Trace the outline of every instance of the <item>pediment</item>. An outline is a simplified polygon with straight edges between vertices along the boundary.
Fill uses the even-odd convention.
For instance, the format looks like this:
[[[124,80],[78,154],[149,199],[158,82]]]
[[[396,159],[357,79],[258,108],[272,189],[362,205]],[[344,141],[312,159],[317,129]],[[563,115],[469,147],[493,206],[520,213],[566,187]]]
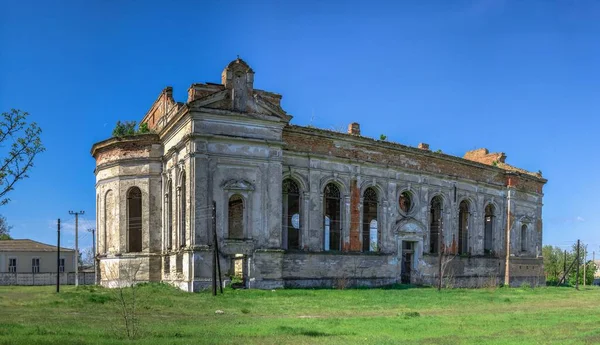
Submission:
[[[233,90],[226,89],[195,100],[192,104],[196,107],[234,111],[239,111],[243,113],[251,114],[272,116],[287,121],[291,120],[292,117],[285,112],[280,106],[273,104],[263,97],[256,93],[251,97],[246,98],[240,101],[244,103],[241,107],[242,110],[235,109],[234,104]]]
[[[254,191],[255,189],[254,185],[250,182],[246,180],[242,179],[232,179],[224,181],[222,184],[221,182],[221,187],[226,190],[233,190],[250,191]]]
[[[402,219],[396,222],[394,229],[394,233],[403,236],[424,236],[426,232],[426,228],[423,223],[413,218],[409,218],[407,219]]]

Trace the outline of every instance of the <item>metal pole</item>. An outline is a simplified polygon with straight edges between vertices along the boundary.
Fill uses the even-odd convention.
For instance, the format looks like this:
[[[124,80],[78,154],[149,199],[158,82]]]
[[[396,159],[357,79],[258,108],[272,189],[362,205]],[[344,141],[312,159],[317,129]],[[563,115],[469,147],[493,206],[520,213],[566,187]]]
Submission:
[[[75,262],[75,284],[76,288],[79,284],[78,283],[78,272],[79,260],[78,239],[78,216],[84,214],[84,211],[74,212],[69,210],[69,214],[74,215],[75,215],[75,255],[76,253]]]
[[[443,244],[444,239],[443,236],[443,224],[442,226],[443,212],[441,208],[440,211],[440,218],[438,222],[439,226],[438,231],[438,256],[439,254],[438,263],[438,277],[439,275],[438,284],[438,291],[441,291],[442,285],[442,276],[443,272],[442,267],[442,259],[443,261],[442,252],[446,250],[444,250],[445,246]]]
[[[586,263],[587,251],[587,247],[584,247],[583,250],[583,285],[585,288],[586,284]]]
[[[579,275],[580,257],[580,240],[578,240],[577,243],[577,251],[576,256],[577,254],[576,262],[577,266],[576,267],[576,289],[579,290]]]
[[[506,239],[505,238],[506,246],[505,269],[505,274],[504,285],[508,287],[510,286],[510,246],[511,240],[510,242],[511,222],[511,214],[512,216],[511,209],[511,188],[509,187],[507,191],[507,218],[506,235],[505,233]]]
[[[60,289],[60,219],[59,217],[57,224],[57,266],[56,287],[56,292],[59,293]]]
[[[219,255],[218,242],[216,227],[217,226],[213,226],[214,236],[215,253],[217,266],[220,292],[223,293],[223,288],[222,284],[221,271]],[[213,200],[213,219],[216,219],[216,214],[215,216],[216,210],[216,204]]]
[[[215,217],[215,213],[214,202],[213,205],[212,219],[213,227],[213,255],[212,276],[212,292],[215,297],[217,293],[216,278],[217,280],[217,267],[216,267],[218,259],[217,256],[216,247],[215,249],[217,239],[216,238],[215,233],[216,235],[215,225],[216,221]]]

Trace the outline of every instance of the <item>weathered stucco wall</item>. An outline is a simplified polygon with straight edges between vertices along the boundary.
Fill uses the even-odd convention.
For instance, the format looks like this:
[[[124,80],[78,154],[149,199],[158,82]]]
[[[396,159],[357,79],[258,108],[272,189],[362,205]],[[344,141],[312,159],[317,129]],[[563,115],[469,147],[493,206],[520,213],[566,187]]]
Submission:
[[[349,134],[289,125],[291,118],[280,106],[281,95],[253,89],[254,71],[240,59],[229,64],[222,74],[223,85],[195,84],[189,88],[187,104],[175,102],[170,87],[164,90],[144,118],[158,133],[138,137],[111,139],[94,145],[93,152],[97,165],[98,250],[103,268],[128,262],[142,262],[144,279],[167,281],[185,290],[194,291],[210,286],[213,266],[212,255],[215,233],[221,252],[219,258],[223,275],[242,274],[247,287],[268,288],[291,286],[329,286],[348,282],[355,285],[381,285],[400,281],[405,258],[413,257],[409,267],[411,282],[431,284],[436,280],[437,253],[430,253],[431,203],[435,196],[441,199],[441,249],[450,256],[457,255],[448,266],[459,286],[481,286],[484,279],[500,281],[504,277],[508,232],[510,260],[529,264],[510,265],[511,282],[534,281],[541,275],[542,207],[542,187],[546,181],[541,176],[507,165],[505,153],[490,153],[485,149],[471,151],[462,158],[431,152],[425,143],[416,148],[360,136],[360,126],[356,123],[349,125]],[[141,188],[143,204],[143,250],[139,253],[127,253],[127,191],[133,186]],[[330,182],[340,190],[340,252],[325,248],[324,190]],[[291,178],[298,186],[299,211],[292,222],[299,235],[299,249],[288,250],[283,225],[283,180]],[[365,193],[369,189],[376,193],[373,219],[377,222],[372,230],[365,217]],[[468,207],[464,218],[463,255],[459,256],[459,206],[463,201]],[[493,209],[490,247],[485,248],[485,209],[489,204]],[[398,200],[402,193],[409,193],[411,207],[403,211]],[[231,213],[229,208],[231,197],[242,199],[243,206]],[[235,217],[231,224],[242,224],[241,233],[233,235],[229,228],[230,217]],[[374,248],[374,252],[362,253],[363,248]],[[102,283],[109,285],[115,281],[107,278]]]

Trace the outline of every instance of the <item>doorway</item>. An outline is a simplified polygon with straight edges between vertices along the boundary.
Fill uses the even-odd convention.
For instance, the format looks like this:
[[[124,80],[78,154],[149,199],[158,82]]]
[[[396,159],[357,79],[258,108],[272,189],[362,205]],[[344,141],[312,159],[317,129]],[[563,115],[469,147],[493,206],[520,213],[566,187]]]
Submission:
[[[413,265],[414,253],[414,242],[410,241],[402,241],[402,251],[401,284],[411,284],[411,273]]]
[[[244,254],[234,254],[231,260],[230,274],[231,280],[231,284],[232,288],[245,288],[247,279],[246,266],[246,258]]]

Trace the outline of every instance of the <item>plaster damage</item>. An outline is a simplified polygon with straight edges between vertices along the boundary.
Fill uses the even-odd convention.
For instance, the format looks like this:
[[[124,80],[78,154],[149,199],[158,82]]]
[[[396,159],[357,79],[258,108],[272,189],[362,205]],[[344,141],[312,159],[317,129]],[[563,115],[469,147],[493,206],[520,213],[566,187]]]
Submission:
[[[254,72],[242,59],[235,59],[222,72],[222,84],[194,84],[189,88],[187,103],[175,102],[170,86],[163,90],[142,121],[155,133],[106,140],[95,144],[91,152],[96,160],[97,236],[102,285],[114,286],[122,276],[113,272],[124,272],[133,265],[139,267],[138,281],[167,281],[187,291],[197,291],[211,285],[213,229],[213,202],[221,265],[227,279],[237,275],[248,288],[263,288],[355,285],[373,286],[401,282],[432,284],[437,280],[439,251],[452,258],[445,267],[446,282],[455,286],[479,286],[508,279],[514,286],[526,281],[535,285],[544,283],[541,253],[542,239],[542,188],[547,181],[540,175],[507,165],[505,153],[491,153],[486,149],[470,151],[463,158],[432,152],[424,142],[416,148],[361,136],[359,123],[349,124],[348,134],[289,124],[292,117],[280,107],[281,95],[253,88]],[[141,239],[136,238],[131,217],[132,187],[141,190]],[[132,251],[132,243],[141,240],[141,250]],[[432,200],[440,204],[432,214]]]

